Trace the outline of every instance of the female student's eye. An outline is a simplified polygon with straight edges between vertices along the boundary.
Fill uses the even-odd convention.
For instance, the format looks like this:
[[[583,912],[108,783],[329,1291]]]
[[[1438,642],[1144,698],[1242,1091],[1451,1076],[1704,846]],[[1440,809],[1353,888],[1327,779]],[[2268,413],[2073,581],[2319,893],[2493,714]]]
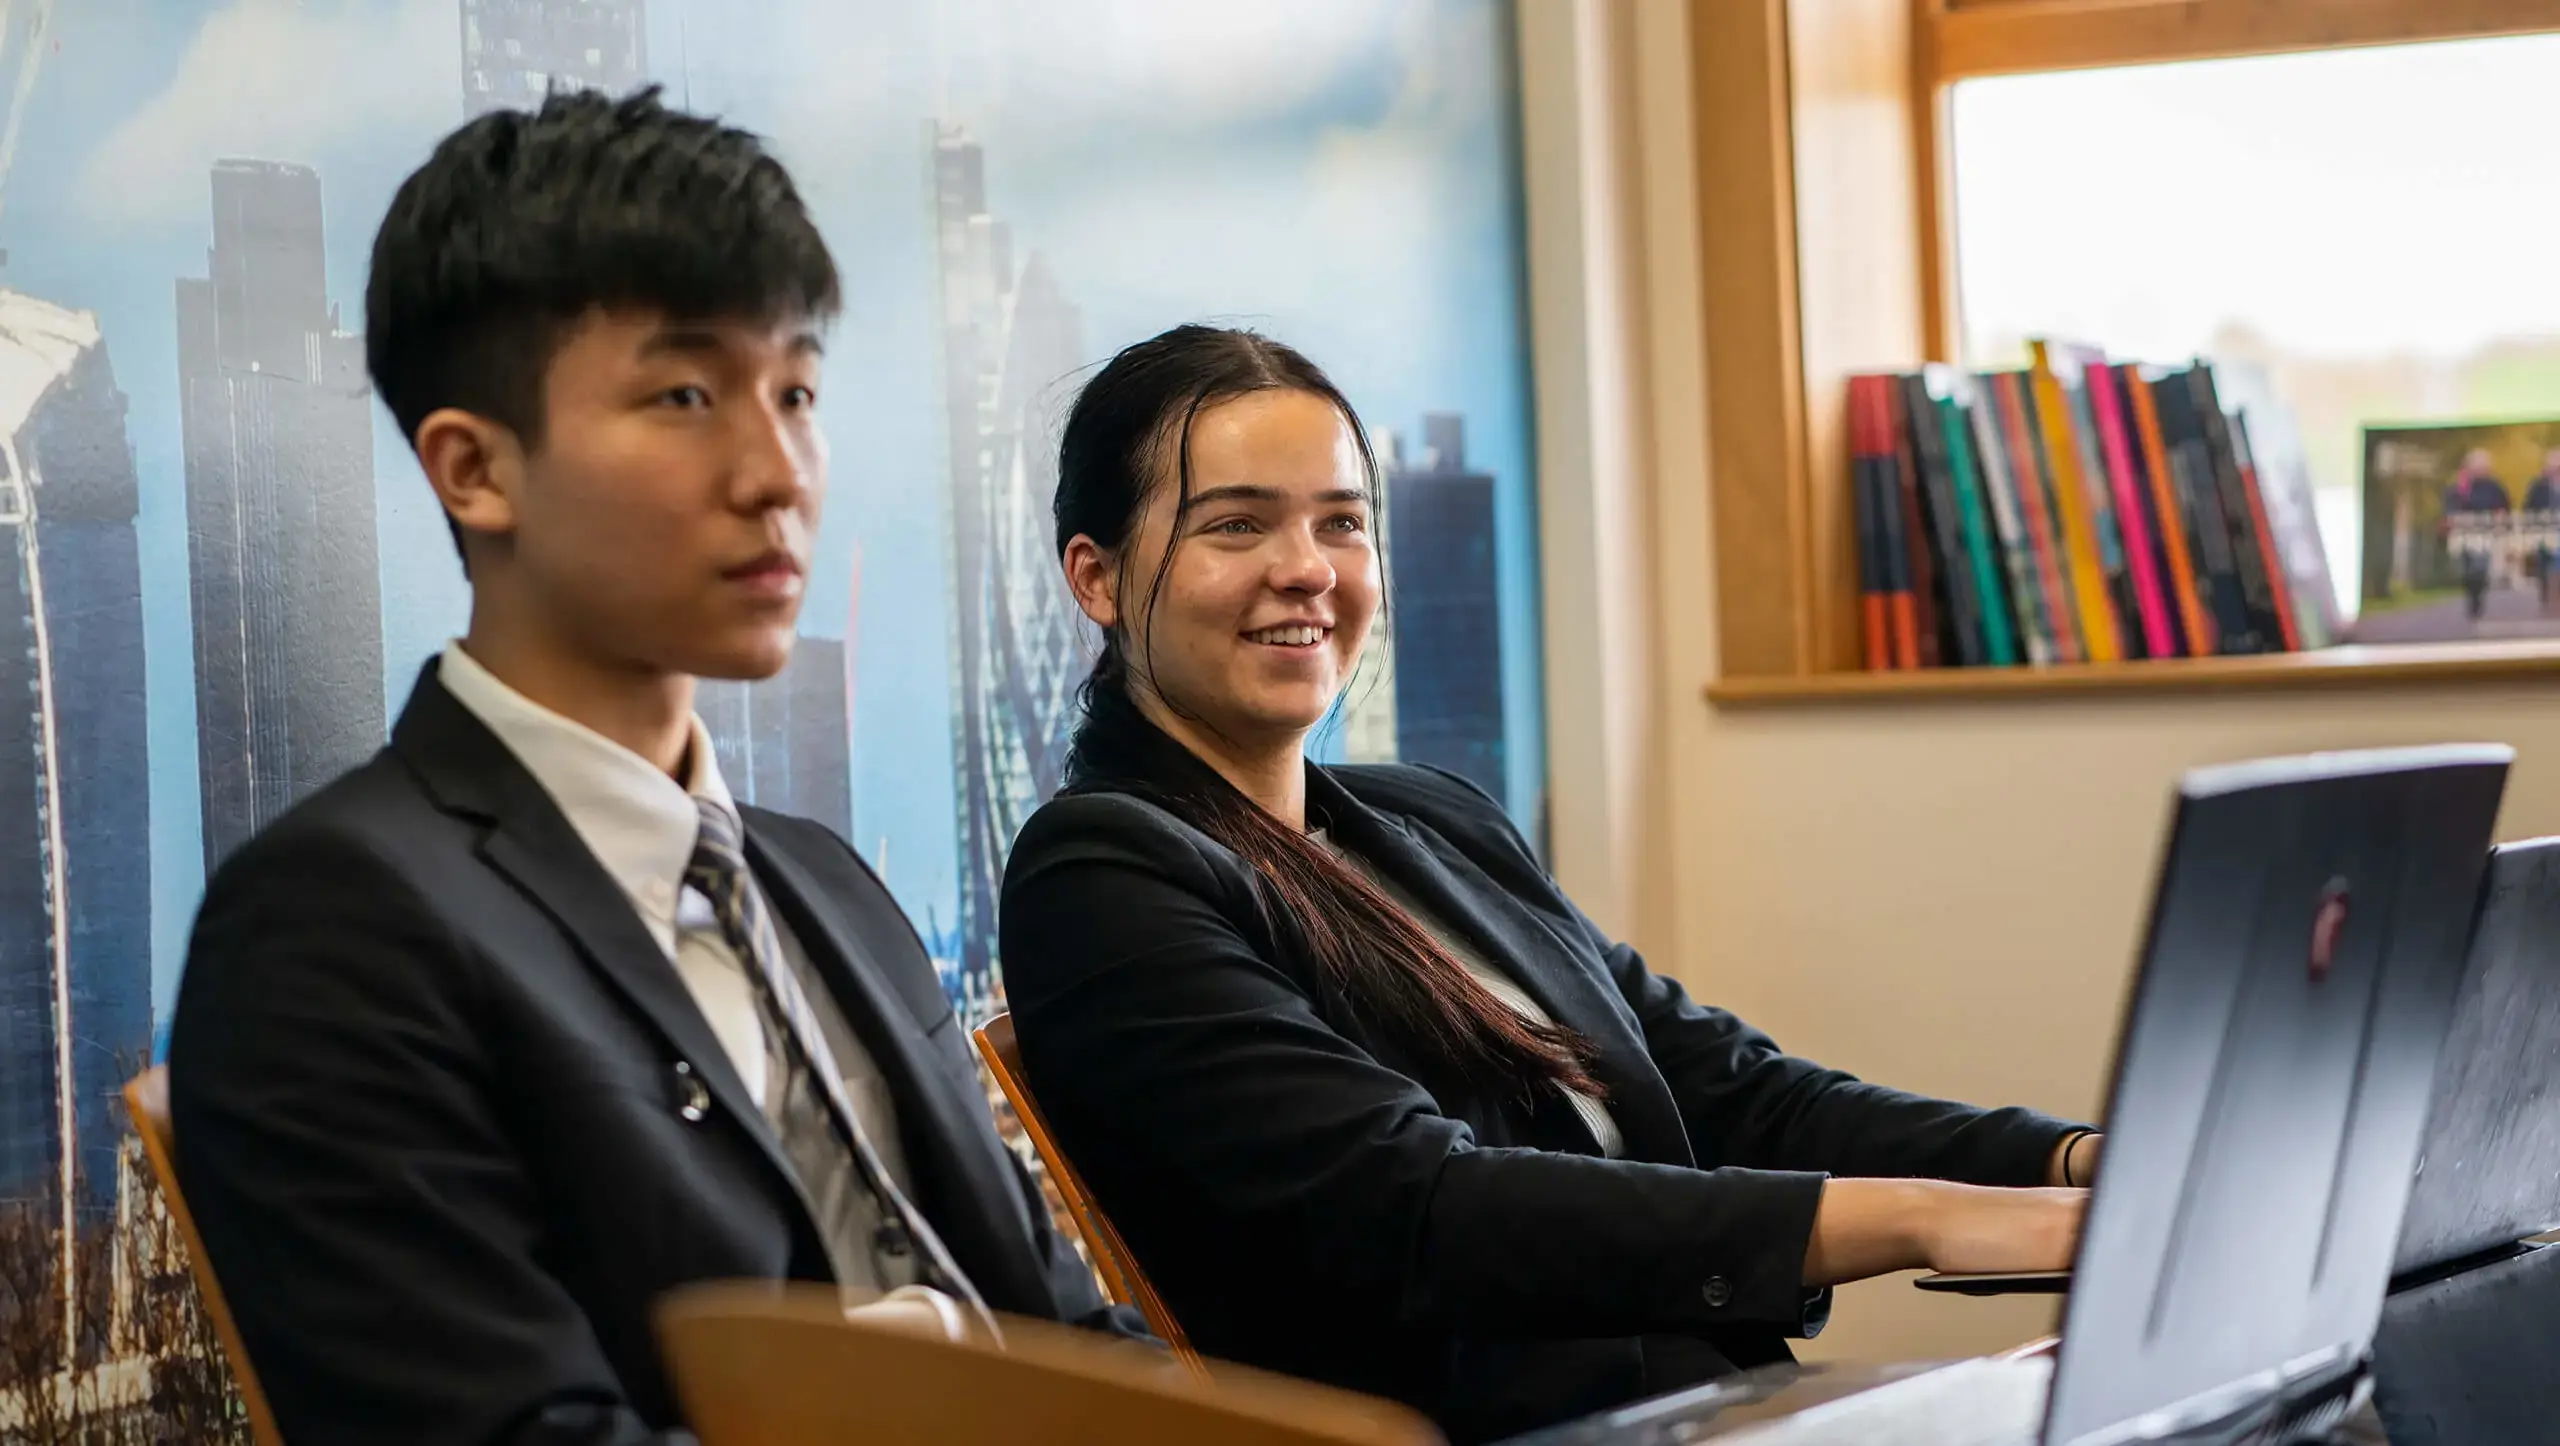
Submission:
[[[708,406],[711,399],[707,389],[698,385],[686,384],[664,389],[658,395],[658,400],[665,405],[681,409],[694,409]]]
[[[1359,514],[1345,513],[1329,519],[1326,524],[1331,530],[1347,533],[1356,533],[1365,531],[1366,519]]]
[[[1209,525],[1206,531],[1214,535],[1233,536],[1250,536],[1257,528],[1252,519],[1238,516],[1221,519]]]
[[[808,386],[795,385],[784,389],[782,400],[787,410],[804,410],[814,407],[816,398],[814,390]]]

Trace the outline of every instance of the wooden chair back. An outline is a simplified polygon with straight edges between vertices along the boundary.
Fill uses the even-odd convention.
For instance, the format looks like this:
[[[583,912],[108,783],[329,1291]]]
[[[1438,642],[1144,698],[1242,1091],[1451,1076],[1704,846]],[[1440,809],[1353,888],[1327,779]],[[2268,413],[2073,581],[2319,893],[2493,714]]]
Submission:
[[[1153,1331],[1185,1365],[1199,1370],[1202,1359],[1119,1235],[1055,1140],[1026,1084],[1011,1015],[999,1014],[974,1031],[975,1044],[996,1082],[1013,1109],[1066,1204],[1106,1292],[1115,1303],[1137,1306]]]
[[[174,1143],[165,1066],[154,1066],[126,1084],[122,1094],[164,1203],[178,1229],[186,1251],[189,1268],[205,1309],[209,1313],[248,1415],[256,1446],[282,1446],[282,1440],[254,1369],[183,1196],[174,1161]]]
[[[661,1300],[656,1321],[664,1358],[687,1422],[703,1446],[809,1446],[859,1440],[874,1446],[942,1446],[955,1442],[1095,1446],[1442,1446],[1442,1439],[1424,1418],[1399,1404],[1220,1363],[1206,1372],[1177,1365],[1153,1349],[1044,1321],[1003,1317],[1004,1344],[959,1341],[846,1316],[833,1288],[758,1282],[724,1282],[685,1288]]]

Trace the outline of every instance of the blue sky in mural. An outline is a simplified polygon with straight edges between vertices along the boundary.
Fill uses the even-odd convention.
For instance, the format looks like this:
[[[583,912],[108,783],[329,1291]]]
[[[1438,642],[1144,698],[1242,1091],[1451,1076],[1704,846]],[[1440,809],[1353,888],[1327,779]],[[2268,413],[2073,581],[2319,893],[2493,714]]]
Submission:
[[[831,347],[825,398],[834,482],[803,632],[846,639],[854,652],[853,832],[912,914],[949,926],[955,914],[951,619],[931,142],[934,123],[962,125],[984,147],[988,210],[1046,262],[1077,312],[1086,362],[1171,324],[1201,317],[1257,325],[1301,346],[1334,373],[1373,427],[1414,433],[1426,412],[1464,415],[1469,467],[1494,475],[1509,798],[1527,823],[1544,788],[1513,78],[1507,5],[1477,0],[648,0],[649,67],[674,98],[773,134],[810,198],[848,279],[849,309]],[[324,187],[329,296],[357,330],[370,231],[398,180],[462,114],[456,1],[85,0],[62,6],[0,216],[6,286],[100,314],[140,468],[150,711],[156,992],[165,1010],[201,877],[173,288],[177,277],[205,275],[211,163],[233,156],[314,166]],[[376,407],[385,701],[395,714],[423,660],[462,625],[465,594],[439,519],[409,457]]]

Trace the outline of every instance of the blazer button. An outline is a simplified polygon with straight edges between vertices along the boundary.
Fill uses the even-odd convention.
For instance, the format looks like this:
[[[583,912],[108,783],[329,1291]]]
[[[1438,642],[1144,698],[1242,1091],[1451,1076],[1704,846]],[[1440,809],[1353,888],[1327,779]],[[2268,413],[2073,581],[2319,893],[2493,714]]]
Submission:
[[[672,1066],[677,1077],[679,1102],[678,1115],[688,1123],[698,1123],[706,1117],[710,1103],[707,1087],[688,1062],[679,1060]]]
[[[1704,1303],[1711,1309],[1720,1309],[1728,1305],[1732,1298],[1732,1288],[1728,1280],[1720,1276],[1713,1276],[1705,1282],[1701,1292]]]

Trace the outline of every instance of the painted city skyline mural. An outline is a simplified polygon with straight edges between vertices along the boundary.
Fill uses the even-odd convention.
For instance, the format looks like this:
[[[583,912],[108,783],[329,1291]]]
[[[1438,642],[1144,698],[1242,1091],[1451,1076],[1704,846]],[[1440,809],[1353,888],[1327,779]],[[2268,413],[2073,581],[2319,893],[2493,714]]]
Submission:
[[[1360,407],[1385,464],[1395,624],[1319,748],[1324,757],[1434,761],[1476,780],[1539,837],[1545,791],[1512,17],[1502,0],[277,0],[23,0],[0,14],[0,481],[0,850],[0,1196],[106,1212],[121,1168],[116,1086],[160,1044],[205,872],[259,827],[379,746],[426,661],[464,626],[468,596],[434,500],[362,371],[364,257],[393,187],[461,119],[569,84],[621,91],[642,83],[773,137],[824,228],[847,282],[821,404],[835,462],[796,655],[774,680],[705,685],[698,705],[738,794],[836,827],[888,879],[965,1010],[982,1014],[1001,996],[993,910],[1006,847],[1058,779],[1095,638],[1059,583],[1049,524],[1056,428],[1079,383],[1116,349],[1186,319],[1255,326],[1307,350]]]

